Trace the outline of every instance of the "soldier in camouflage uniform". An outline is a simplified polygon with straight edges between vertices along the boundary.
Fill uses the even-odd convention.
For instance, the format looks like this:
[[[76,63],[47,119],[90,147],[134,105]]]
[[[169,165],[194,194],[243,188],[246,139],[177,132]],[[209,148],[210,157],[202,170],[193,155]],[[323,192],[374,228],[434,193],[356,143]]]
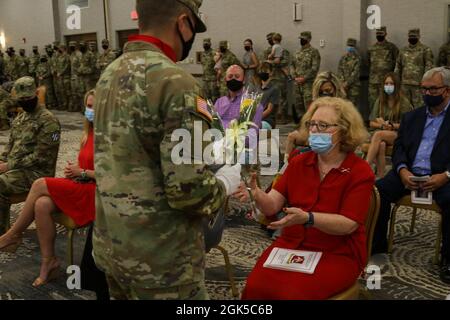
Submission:
[[[359,104],[360,89],[361,85],[360,79],[361,63],[361,57],[359,53],[356,48],[357,40],[351,38],[347,40],[347,52],[341,59],[339,63],[338,70],[338,76],[341,80],[348,99],[358,108]]]
[[[87,47],[85,42],[80,42],[79,44],[82,55],[80,60],[80,64],[78,70],[78,74],[80,78],[82,86],[83,95],[88,91],[96,87],[96,61],[95,56]]]
[[[25,53],[25,49],[20,49],[18,59],[18,63],[19,67],[18,74],[19,78],[26,77],[24,76],[29,76],[29,60]]]
[[[53,45],[46,45],[45,49],[47,57],[47,62],[46,62],[48,70],[48,74],[44,72],[45,76],[47,77],[45,81],[49,86],[47,88],[47,99],[49,96],[51,100],[45,104],[50,108],[58,108],[58,99],[56,90],[57,86],[55,68],[56,70],[56,57]],[[41,74],[43,71],[41,69]]]
[[[426,72],[434,67],[434,58],[432,50],[427,46],[423,45],[420,41],[420,29],[411,29],[408,34],[410,45],[401,50],[398,57],[395,72],[400,76],[403,92],[415,108],[420,108],[423,104],[423,100],[420,86],[423,76]]]
[[[33,46],[33,52],[30,58],[29,59],[29,70],[30,76],[34,78],[36,82],[37,84],[38,82],[36,78],[36,70],[38,65],[40,61],[40,56],[38,46]]]
[[[58,88],[58,95],[61,101],[59,106],[59,110],[68,111],[70,99],[71,85],[71,66],[70,57],[67,52],[67,48],[65,44],[61,44],[59,48],[60,52],[56,60],[56,69],[55,67],[56,75],[56,81]]]
[[[81,110],[83,104],[84,90],[84,86],[81,81],[78,71],[80,67],[80,63],[82,54],[80,52],[77,48],[77,42],[71,40],[69,44],[70,57],[71,81],[71,85],[70,100],[68,110],[70,112],[77,112]]]
[[[19,63],[20,63],[18,58],[15,53],[15,51],[13,47],[9,47],[7,51],[9,58],[6,62],[5,67],[5,74],[7,81],[14,81],[18,79],[19,77],[19,67],[20,69]]]
[[[270,55],[272,51],[272,48],[274,44],[272,37],[275,35],[275,32],[272,32],[268,34],[267,33],[266,38],[269,44],[269,46],[268,48],[264,50],[259,59],[261,63],[262,63],[268,60]]]
[[[46,105],[50,108],[56,108],[56,100],[54,92],[53,78],[51,73],[51,69],[50,65],[48,61],[48,56],[42,55],[38,66],[36,70],[36,76],[38,80],[38,86],[46,86]]]
[[[140,37],[125,45],[124,55],[120,57],[105,70],[96,88],[95,159],[97,188],[96,203],[96,218],[93,240],[95,264],[106,272],[111,295],[114,299],[204,299],[208,297],[204,284],[205,246],[202,225],[202,217],[208,217],[224,205],[226,195],[236,188],[229,188],[203,164],[174,164],[171,158],[172,149],[179,143],[171,141],[174,130],[183,129],[193,135],[195,120],[204,131],[211,126],[211,117],[205,108],[200,95],[201,90],[193,77],[175,63],[184,59],[188,51],[185,43],[197,33],[207,30],[197,14],[202,0],[137,0],[137,9],[140,19],[140,34],[153,37]],[[171,32],[165,47],[147,28]],[[160,15],[161,6],[172,8],[174,17]],[[175,21],[185,21],[183,30]]]
[[[383,85],[384,77],[389,73],[394,71],[396,62],[399,52],[398,48],[392,43],[386,40],[387,32],[387,28],[384,26],[376,30],[377,43],[370,47],[368,51],[369,75],[369,107],[371,111],[374,104],[380,94],[380,89]]]
[[[45,107],[38,104],[36,85],[34,79],[30,77],[25,77],[17,80],[14,86],[15,97],[22,108],[25,112],[21,113],[13,122],[9,142],[0,158],[0,235],[6,232],[9,226],[9,221],[10,217],[9,212],[10,206],[9,197],[15,194],[22,194],[28,192],[34,181],[42,177],[51,177],[55,175],[56,164],[60,141],[61,128],[57,119]]]
[[[204,51],[202,54],[203,78],[203,87],[205,98],[212,100],[213,104],[218,98],[219,93],[218,90],[216,76],[214,55],[215,55],[214,51],[211,46],[211,39],[208,38],[203,40]]]
[[[94,74],[93,78],[93,82],[97,83],[98,80],[100,76],[100,69],[97,68],[97,63],[100,56],[100,54],[98,51],[97,42],[93,41],[91,41],[88,43],[89,51],[93,53],[95,63]]]
[[[112,49],[110,49],[110,45],[108,40],[104,39],[103,41],[102,39],[102,47],[104,51],[97,59],[96,68],[100,71],[100,75],[116,58],[116,56]]]
[[[308,108],[312,100],[312,89],[314,81],[319,71],[321,62],[321,57],[319,51],[310,44],[312,37],[310,30],[301,33],[300,37],[299,37],[302,48],[297,52],[293,61],[293,73],[297,84],[296,101],[295,107],[297,115],[301,118]]]
[[[15,108],[15,104],[9,92],[5,90],[0,86],[0,131],[9,130],[10,126],[8,117],[8,113],[10,112]]]
[[[450,67],[450,39],[449,42],[448,42],[441,47],[439,51],[439,63],[438,61],[439,66],[444,67]]]
[[[3,53],[0,49],[0,85],[6,80],[5,77],[5,62]]]
[[[221,71],[220,69],[221,76],[219,82],[219,95],[222,96],[226,96],[228,93],[228,89],[226,85],[226,79],[225,81],[226,72],[230,66],[234,65],[238,65],[242,66],[239,60],[236,56],[228,47],[228,41],[224,40],[225,41],[220,41],[219,45],[219,49],[221,56]]]

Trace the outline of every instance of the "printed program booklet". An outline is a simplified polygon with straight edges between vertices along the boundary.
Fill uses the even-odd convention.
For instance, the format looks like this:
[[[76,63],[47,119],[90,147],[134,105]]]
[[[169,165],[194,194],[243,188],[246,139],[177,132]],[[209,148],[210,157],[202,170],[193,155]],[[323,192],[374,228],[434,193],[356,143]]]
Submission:
[[[299,272],[309,274],[313,274],[322,256],[322,252],[313,252],[305,251],[293,250],[278,248],[274,248],[268,258],[266,262],[264,263],[264,267],[273,269],[277,269],[287,271]]]

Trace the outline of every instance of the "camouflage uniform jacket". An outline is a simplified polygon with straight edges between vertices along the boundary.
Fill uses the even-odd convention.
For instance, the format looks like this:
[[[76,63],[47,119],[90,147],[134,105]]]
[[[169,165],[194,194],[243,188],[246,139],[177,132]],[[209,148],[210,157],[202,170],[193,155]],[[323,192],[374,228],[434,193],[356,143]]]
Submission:
[[[360,86],[361,57],[359,53],[354,53],[350,54],[347,54],[342,57],[339,63],[338,71],[338,75],[340,79],[344,82],[350,87]]]
[[[26,57],[19,56],[17,57],[18,61],[18,76],[19,78],[24,77],[29,75],[29,59]]]
[[[233,65],[241,65],[241,64],[239,60],[234,53],[233,53],[229,50],[228,50],[223,54],[222,59],[222,78],[224,79],[226,75],[226,72],[229,67]]]
[[[34,75],[36,72],[37,67],[40,62],[40,55],[38,54],[34,54],[33,52],[33,54],[29,59],[29,70],[30,74]]]
[[[75,77],[79,75],[78,71],[80,67],[80,63],[82,54],[78,51],[76,51],[70,54],[71,76]]]
[[[19,60],[17,56],[15,55],[12,57],[8,57],[10,58],[6,61],[5,68],[5,74],[7,78],[11,81],[14,81],[18,79],[19,77]]]
[[[198,121],[203,130],[209,129],[209,120],[199,111],[198,102],[200,90],[195,79],[150,43],[135,41],[126,44],[124,54],[109,66],[102,75],[96,88],[95,161],[97,187],[96,202],[96,220],[93,240],[95,261],[106,273],[119,278],[126,283],[132,281],[150,289],[193,284],[204,281],[205,250],[202,223],[203,218],[214,213],[223,206],[225,199],[225,187],[205,165],[185,164],[175,165],[171,158],[172,151],[179,141],[172,142],[174,131],[180,129],[194,137],[194,121]]]
[[[439,51],[439,66],[443,67],[448,66],[450,67],[450,43],[447,43],[442,46]]]
[[[295,58],[293,62],[294,71],[295,73],[295,77],[304,77],[306,82],[312,83],[316,78],[320,68],[321,61],[321,57],[319,51],[311,46],[306,47],[308,48],[302,48],[295,54]]]
[[[92,52],[88,50],[86,53],[82,54],[81,58],[80,59],[80,64],[78,70],[78,74],[82,76],[88,76],[95,75],[96,69],[96,60],[95,56]]]
[[[408,46],[401,50],[397,60],[395,71],[400,77],[403,85],[408,85],[419,86],[425,73],[426,72],[434,67],[434,58],[432,50],[428,47],[422,44],[423,43],[418,43],[415,47]]]
[[[52,78],[51,67],[50,63],[48,62],[40,62],[36,70],[36,77],[38,78],[42,77],[42,80],[46,80],[47,79]]]
[[[392,43],[387,41],[382,42],[384,43],[377,43],[370,47],[368,51],[368,60],[370,73],[369,78],[369,83],[378,85],[382,83],[386,74],[394,71],[396,62],[399,52],[398,48]]]
[[[202,54],[203,78],[203,81],[212,81],[216,80],[216,72],[214,68],[216,63],[215,64],[214,58],[215,52],[211,49],[207,51],[204,51]]]
[[[54,115],[43,106],[38,106],[36,110],[32,113],[22,112],[13,122],[9,141],[5,149],[5,152],[1,155],[0,160],[8,163],[9,170],[26,169],[36,173],[41,176],[45,176],[49,177],[54,176],[60,141],[61,130],[60,123]]]
[[[70,77],[70,65],[71,67],[70,56],[66,53],[62,54],[60,54],[57,58],[56,62],[56,66],[55,70],[56,74],[62,77]]]
[[[116,56],[114,52],[110,49],[108,49],[100,55],[98,57],[96,64],[96,68],[101,72],[103,72],[116,58]]]

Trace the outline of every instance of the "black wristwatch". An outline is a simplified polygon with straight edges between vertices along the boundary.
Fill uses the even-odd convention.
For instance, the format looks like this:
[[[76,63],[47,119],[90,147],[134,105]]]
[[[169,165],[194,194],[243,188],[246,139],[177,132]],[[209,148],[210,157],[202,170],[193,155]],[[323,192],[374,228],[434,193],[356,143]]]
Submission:
[[[305,228],[312,228],[310,227],[314,226],[314,214],[312,212],[308,212],[309,217],[307,222],[304,225]]]

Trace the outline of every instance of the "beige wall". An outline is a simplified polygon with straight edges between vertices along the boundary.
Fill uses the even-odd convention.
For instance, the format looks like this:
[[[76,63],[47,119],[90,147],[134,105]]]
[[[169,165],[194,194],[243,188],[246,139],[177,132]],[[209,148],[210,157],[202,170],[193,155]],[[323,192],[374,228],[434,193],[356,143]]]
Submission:
[[[54,29],[53,8],[51,0],[0,0],[0,34],[4,32],[6,40],[6,45],[15,47],[17,55],[20,48],[26,49],[28,54],[30,53],[33,45],[44,45],[53,42],[55,37]],[[26,37],[26,44],[21,40]]]

